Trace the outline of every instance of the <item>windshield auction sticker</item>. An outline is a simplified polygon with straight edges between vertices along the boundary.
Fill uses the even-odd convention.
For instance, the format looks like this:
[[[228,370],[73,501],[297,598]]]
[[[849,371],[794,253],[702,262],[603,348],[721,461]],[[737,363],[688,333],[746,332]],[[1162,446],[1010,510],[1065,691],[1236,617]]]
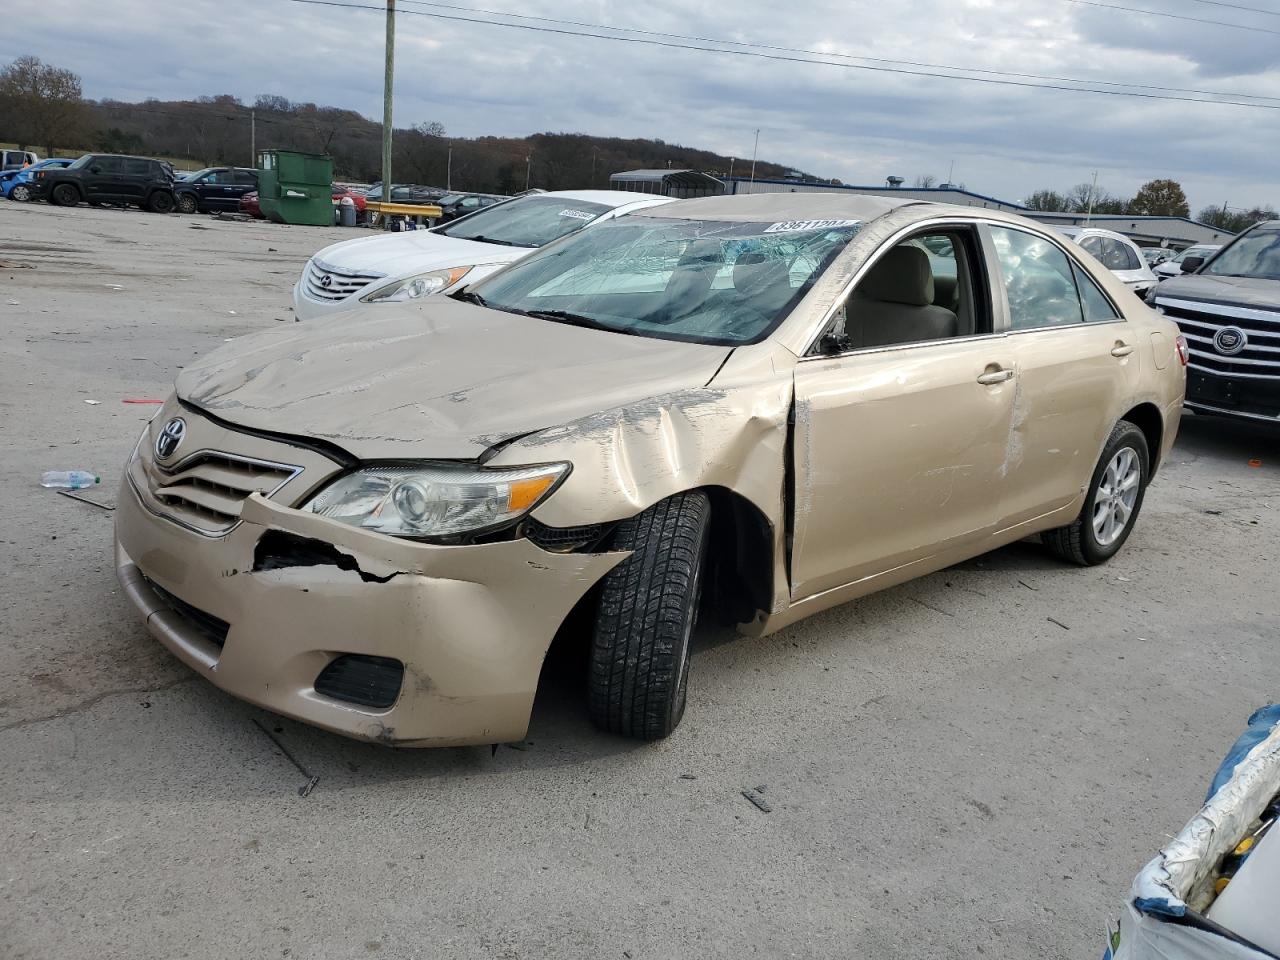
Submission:
[[[588,212],[571,209],[560,210],[559,216],[582,220],[590,220],[594,219],[595,215]]]
[[[820,220],[790,221],[773,223],[762,232],[766,233],[775,233],[820,230],[858,225],[862,221],[843,219],[824,219]]]

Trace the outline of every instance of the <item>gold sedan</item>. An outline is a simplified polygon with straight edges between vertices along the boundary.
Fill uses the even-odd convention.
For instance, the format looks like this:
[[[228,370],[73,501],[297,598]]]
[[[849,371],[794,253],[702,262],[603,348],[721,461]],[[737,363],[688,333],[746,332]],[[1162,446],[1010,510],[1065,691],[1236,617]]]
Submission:
[[[655,207],[569,235],[459,293],[240,339],[186,369],[127,464],[117,515],[118,576],[151,631],[180,658],[232,695],[349,736],[405,745],[496,743],[524,736],[546,649],[575,610],[591,624],[588,700],[594,722],[621,735],[660,739],[677,727],[685,707],[691,635],[700,610],[713,609],[755,634],[1034,534],[1068,562],[1100,564],[1120,549],[1137,521],[1146,487],[1175,439],[1185,382],[1186,348],[1174,325],[1151,311],[1087,253],[1029,220],[993,211],[869,195],[795,194],[697,199]]]

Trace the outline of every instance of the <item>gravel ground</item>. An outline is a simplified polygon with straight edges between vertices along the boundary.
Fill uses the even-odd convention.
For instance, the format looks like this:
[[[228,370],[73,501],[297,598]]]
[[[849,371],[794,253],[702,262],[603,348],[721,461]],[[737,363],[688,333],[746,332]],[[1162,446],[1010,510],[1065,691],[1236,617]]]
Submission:
[[[288,292],[306,256],[344,231],[0,202],[0,399],[5,455],[0,462],[0,616],[0,958],[531,957],[1096,957],[1135,872],[1196,809],[1213,770],[1254,706],[1280,699],[1276,651],[1280,438],[1246,426],[1189,417],[1125,550],[1105,568],[1065,568],[1033,544],[1019,544],[755,640],[711,632],[697,638],[686,721],[669,741],[644,746],[599,734],[587,724],[581,679],[568,663],[548,671],[525,744],[400,753],[331,736],[240,703],[198,679],[153,642],[121,597],[111,562],[111,514],[38,488],[42,469],[89,468],[105,478],[88,496],[112,504],[122,463],[152,407],[122,404],[123,398],[162,398],[179,366],[230,338],[292,319]],[[764,813],[742,795],[754,787],[773,809]]]

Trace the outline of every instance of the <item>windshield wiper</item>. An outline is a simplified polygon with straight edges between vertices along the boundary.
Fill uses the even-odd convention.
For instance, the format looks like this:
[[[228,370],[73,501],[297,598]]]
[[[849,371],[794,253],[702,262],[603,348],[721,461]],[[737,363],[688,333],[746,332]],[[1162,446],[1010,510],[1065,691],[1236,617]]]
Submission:
[[[464,239],[479,242],[510,246],[524,246],[512,241],[493,238],[482,235],[477,235],[466,237],[461,237],[454,235],[458,239]]]
[[[487,305],[487,301],[481,295],[467,290],[463,290],[450,296],[455,299],[461,301],[469,302],[483,307]]]
[[[628,332],[614,326],[603,323],[590,317],[561,310],[530,310],[523,312],[532,317],[564,323],[571,325],[617,333],[623,333]]]

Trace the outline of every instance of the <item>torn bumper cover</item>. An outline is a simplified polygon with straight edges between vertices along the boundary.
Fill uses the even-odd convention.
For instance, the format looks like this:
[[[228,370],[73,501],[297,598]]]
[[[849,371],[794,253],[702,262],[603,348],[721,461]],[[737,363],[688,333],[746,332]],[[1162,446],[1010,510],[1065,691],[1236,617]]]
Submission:
[[[255,494],[244,501],[239,524],[216,540],[182,527],[146,509],[127,477],[122,486],[116,518],[117,574],[127,597],[144,617],[151,632],[178,657],[227,692],[268,709],[355,738],[409,746],[478,744],[516,740],[525,734],[544,656],[558,628],[581,596],[624,556],[620,554],[550,553],[524,539],[470,546],[440,546],[392,538],[284,507]],[[353,689],[367,704],[349,702]]]

